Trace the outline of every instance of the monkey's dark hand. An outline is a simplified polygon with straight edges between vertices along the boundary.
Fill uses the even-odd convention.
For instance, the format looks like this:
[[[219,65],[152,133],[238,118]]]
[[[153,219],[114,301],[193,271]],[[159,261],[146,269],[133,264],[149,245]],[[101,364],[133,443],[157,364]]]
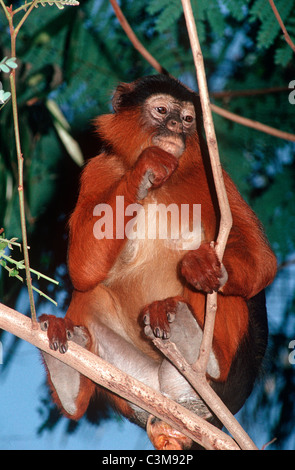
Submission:
[[[204,243],[196,250],[191,251],[186,254],[182,260],[181,265],[181,273],[186,280],[190,284],[198,290],[203,291],[206,293],[211,293],[220,290],[226,282],[228,277],[225,268],[220,262],[213,246],[209,243]]]
[[[137,161],[134,171],[134,178],[136,175],[136,179],[140,178],[138,190],[138,199],[143,199],[147,195],[149,188],[159,188],[171,176],[178,166],[178,159],[173,155],[155,146],[153,147],[149,147],[142,152]]]
[[[68,341],[71,340],[84,347],[88,344],[90,340],[90,336],[87,329],[85,327],[81,327],[75,326],[71,320],[67,318],[59,318],[52,315],[42,314],[38,319],[40,326],[43,331],[47,331],[48,340],[49,340],[49,348],[55,351],[59,350],[59,352],[63,354],[67,351],[68,347]]]

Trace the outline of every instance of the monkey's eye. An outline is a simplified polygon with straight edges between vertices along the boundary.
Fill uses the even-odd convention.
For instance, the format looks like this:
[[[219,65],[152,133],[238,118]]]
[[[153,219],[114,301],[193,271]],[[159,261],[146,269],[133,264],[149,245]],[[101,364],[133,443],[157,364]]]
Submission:
[[[156,107],[157,112],[160,114],[163,114],[161,115],[167,114],[167,108],[163,106],[158,106],[160,107]]]
[[[184,116],[183,120],[186,122],[190,123],[193,122],[193,118],[194,120],[193,116],[189,115],[185,116]]]

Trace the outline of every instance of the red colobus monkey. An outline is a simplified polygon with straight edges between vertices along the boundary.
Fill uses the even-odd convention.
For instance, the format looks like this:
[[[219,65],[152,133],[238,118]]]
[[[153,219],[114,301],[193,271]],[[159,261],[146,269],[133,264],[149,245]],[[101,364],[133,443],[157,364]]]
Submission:
[[[242,198],[229,176],[224,171],[224,178],[234,222],[221,265],[210,242],[216,239],[220,216],[211,172],[202,135],[202,121],[198,96],[175,79],[164,75],[144,77],[132,83],[119,85],[113,97],[114,113],[99,117],[95,122],[104,147],[102,153],[88,162],[82,174],[79,198],[70,220],[68,267],[74,289],[70,305],[64,320],[47,314],[40,317],[41,329],[47,330],[50,347],[65,354],[68,340],[75,341],[132,376],[164,394],[208,420],[212,419],[212,414],[181,374],[153,347],[150,337],[171,338],[190,364],[197,360],[203,327],[206,293],[218,290],[218,305],[212,350],[207,371],[210,384],[233,413],[240,409],[251,392],[265,352],[268,333],[264,289],[275,278],[276,261],[257,218]],[[91,398],[100,388],[83,375],[44,353],[48,377],[55,401],[68,418],[78,420],[85,412]],[[109,402],[126,417],[147,429],[154,446],[159,449],[178,449],[191,447],[191,441],[159,420],[149,417],[148,413],[112,393],[108,393]],[[158,236],[162,206],[179,212],[182,207],[190,207],[184,223],[166,214],[166,221],[169,229],[167,237],[149,236],[149,228],[156,228]],[[190,239],[187,234],[192,235],[192,205],[201,205],[201,221],[197,238]],[[151,218],[146,215],[150,207],[156,208]],[[174,229],[180,233],[177,239],[170,235]]]

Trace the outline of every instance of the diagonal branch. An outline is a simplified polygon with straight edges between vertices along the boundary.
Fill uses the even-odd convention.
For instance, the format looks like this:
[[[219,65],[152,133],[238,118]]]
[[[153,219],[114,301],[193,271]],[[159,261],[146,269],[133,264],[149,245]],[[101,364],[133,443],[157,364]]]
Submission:
[[[212,111],[223,116],[228,119],[243,125],[260,131],[286,140],[295,141],[295,135],[285,132],[279,130],[263,124],[238,115],[225,110],[222,108],[212,104],[210,104]],[[115,0],[110,0],[115,12],[118,19],[127,36],[133,45],[142,55],[152,67],[160,73],[164,73],[167,74],[167,72],[154,58],[139,41],[126,19],[123,13]]]
[[[265,133],[279,138],[290,141],[295,142],[295,134],[288,133],[277,129],[259,122],[244,117],[231,112],[217,106],[211,103],[211,110],[215,113],[237,123]]]
[[[137,38],[124,15],[118,4],[115,0],[110,0],[115,13],[123,29],[133,45],[146,60],[160,73],[167,74],[167,72],[146,49]]]
[[[230,450],[239,450],[237,444],[227,435],[215,427],[176,403],[119,370],[92,353],[74,343],[70,342],[67,354],[61,354],[50,349],[48,345],[48,339],[46,333],[39,328],[33,329],[29,318],[0,303],[0,327],[26,341],[72,367],[98,384],[108,389],[163,420],[207,449]]]
[[[198,364],[192,366],[186,361],[177,348],[176,345],[168,340],[154,339],[153,342],[156,347],[166,356],[188,381],[198,394],[202,398],[206,404],[214,413],[230,433],[242,450],[258,450],[256,446],[242,427],[225,405],[209,384],[202,370]]]
[[[273,0],[269,0],[270,5],[279,24],[281,28],[284,35],[285,39],[288,44],[292,49],[295,53],[295,45],[291,39],[284,24],[278,11],[275,5]]]

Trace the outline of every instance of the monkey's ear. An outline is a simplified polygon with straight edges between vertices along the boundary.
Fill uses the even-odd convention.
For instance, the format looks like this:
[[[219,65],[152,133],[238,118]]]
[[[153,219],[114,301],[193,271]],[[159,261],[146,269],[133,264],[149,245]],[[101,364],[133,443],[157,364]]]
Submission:
[[[121,106],[123,99],[122,101],[123,96],[125,97],[134,90],[135,86],[134,82],[130,83],[120,83],[116,89],[112,99],[112,105],[115,112],[118,112]]]

